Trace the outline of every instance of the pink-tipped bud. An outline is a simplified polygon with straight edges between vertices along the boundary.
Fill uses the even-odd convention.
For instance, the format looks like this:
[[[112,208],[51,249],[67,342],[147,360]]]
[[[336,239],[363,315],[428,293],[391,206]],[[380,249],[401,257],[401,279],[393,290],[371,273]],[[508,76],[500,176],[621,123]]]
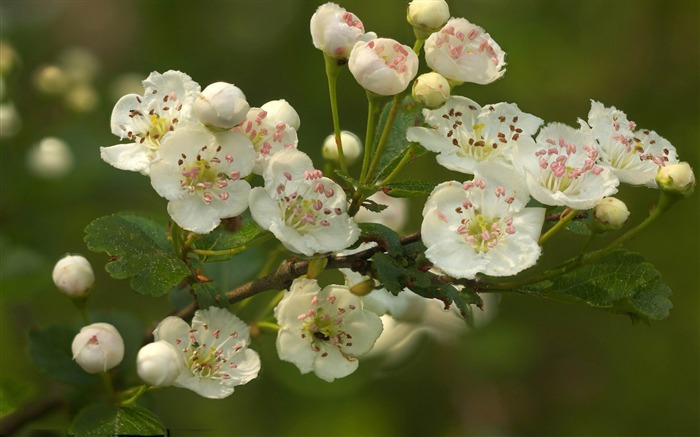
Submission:
[[[83,327],[75,337],[71,347],[73,355],[73,359],[88,373],[92,374],[100,372],[104,372],[117,366],[122,361],[124,354],[124,343],[121,336],[113,325],[105,323],[96,323]]]

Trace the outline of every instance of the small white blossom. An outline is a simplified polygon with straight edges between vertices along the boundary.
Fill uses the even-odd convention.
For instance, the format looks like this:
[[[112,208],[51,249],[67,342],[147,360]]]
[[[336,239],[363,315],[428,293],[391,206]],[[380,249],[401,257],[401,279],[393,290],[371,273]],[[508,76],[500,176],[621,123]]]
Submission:
[[[588,118],[588,123],[592,129],[599,144],[598,148],[602,161],[608,164],[621,182],[636,185],[645,185],[651,187],[656,187],[656,173],[660,167],[678,162],[675,149],[669,142],[651,130],[636,130],[636,124],[632,121],[628,121],[626,114],[614,107],[605,108],[601,103],[592,100]]]
[[[359,223],[374,223],[381,224],[397,232],[402,231],[409,217],[408,204],[408,199],[404,198],[396,198],[388,195],[381,191],[370,196],[367,200],[373,201],[379,204],[388,206],[387,208],[379,212],[374,212],[362,207],[359,210],[354,217],[354,220]]]
[[[159,323],[154,332],[154,340],[164,341],[174,345],[178,352],[178,359],[184,368],[177,376],[172,385],[189,389],[206,398],[219,399],[232,395],[235,386],[244,384],[257,377],[261,366],[259,356],[256,352],[248,348],[250,341],[248,325],[225,309],[211,307],[196,312],[190,325],[178,317],[168,317]]]
[[[239,124],[245,118],[250,107],[243,92],[235,85],[224,82],[216,82],[206,87],[199,95],[194,104],[194,110],[200,122],[209,127],[221,130],[230,129]]]
[[[620,229],[626,222],[630,214],[630,213],[625,203],[618,199],[613,197],[606,197],[597,204],[593,210],[593,218],[594,222],[593,226],[595,230],[607,231]]]
[[[329,2],[320,6],[313,15],[310,21],[310,30],[314,46],[329,56],[340,59],[347,59],[355,43],[366,37],[363,24],[357,16],[334,3]]]
[[[536,139],[536,144],[531,142],[518,143],[514,155],[514,162],[525,178],[532,197],[545,205],[562,206],[578,209],[591,209],[604,198],[616,192],[619,181],[607,165],[599,162],[599,155],[596,148],[597,143],[590,128],[581,121],[581,127],[576,129],[560,123],[551,123],[542,128]]]
[[[284,99],[280,99],[267,102],[261,106],[261,109],[267,112],[267,116],[270,120],[274,120],[278,122],[282,121],[296,131],[300,129],[301,120],[296,110]]]
[[[248,137],[253,145],[257,156],[253,172],[257,174],[263,174],[270,158],[276,153],[283,149],[296,148],[298,141],[296,129],[289,125],[286,121],[295,121],[292,112],[297,113],[290,107],[291,111],[275,103],[280,101],[267,102],[262,108],[251,108],[248,112],[245,119],[232,130]],[[263,107],[272,103],[273,114],[268,113]]]
[[[384,38],[377,38],[366,42],[358,42],[353,49],[348,62],[348,66],[356,81],[365,89],[379,95],[388,96],[399,94],[406,89],[408,85],[415,76],[418,68],[418,57],[409,46],[403,45],[392,39]]]
[[[451,181],[440,184],[433,190],[425,205],[421,230],[422,239],[427,248],[426,257],[438,268],[453,277],[473,279],[479,273],[494,276],[506,276],[513,275],[535,264],[541,253],[538,241],[544,220],[545,208],[523,208],[528,200],[527,190],[517,176],[509,169],[500,165],[483,165],[473,180],[463,183]]]
[[[219,224],[221,219],[237,216],[247,209],[250,186],[248,182],[242,179],[252,171],[256,155],[250,142],[245,136],[229,131],[213,133],[200,124],[195,124],[180,128],[166,137],[162,142],[163,146],[160,159],[152,164],[150,175],[152,186],[160,195],[168,200],[168,212],[174,221],[183,229],[202,234],[210,232]]]
[[[432,31],[436,31],[446,24],[450,17],[449,6],[445,0],[414,0],[409,3],[407,14],[407,19],[410,24],[423,30]]]
[[[95,276],[91,265],[87,259],[80,255],[66,255],[55,264],[52,274],[53,282],[59,289],[63,293],[73,298],[84,297],[91,293],[90,292],[95,280]]]
[[[505,53],[483,28],[473,24],[463,18],[451,18],[439,32],[435,32],[426,40],[424,49],[427,63],[430,68],[447,78],[454,81],[487,84],[497,80],[505,74]]]
[[[100,148],[102,160],[119,169],[139,172],[148,175],[150,163],[160,156],[161,142],[180,127],[193,122],[198,123],[193,111],[193,104],[200,90],[199,85],[183,72],[170,70],[162,74],[154,72],[143,82],[145,91],[144,95],[130,94],[123,96],[116,104],[112,112],[111,123],[112,133],[122,139],[126,138],[132,142]]]
[[[540,118],[521,111],[515,104],[499,103],[482,107],[468,98],[460,96],[452,96],[441,108],[433,110],[424,109],[423,113],[427,127],[409,127],[406,132],[407,140],[418,142],[428,150],[438,153],[437,162],[448,169],[472,175],[477,165],[483,162],[498,163],[512,166],[512,150],[517,143],[533,143],[532,137],[543,122]]]
[[[358,136],[349,131],[341,131],[341,139],[343,147],[343,152],[345,160],[348,165],[352,165],[362,154],[363,150],[362,142]],[[338,161],[339,157],[338,147],[337,147],[335,135],[332,134],[327,136],[323,143],[322,150],[323,157],[328,160],[334,161]]]
[[[100,372],[104,372],[117,366],[122,361],[124,354],[124,343],[122,337],[113,325],[106,323],[94,323],[82,328],[79,333],[75,336],[71,346],[73,358],[86,372],[92,374]]]
[[[412,90],[412,95],[414,99],[425,106],[430,109],[435,109],[443,105],[450,98],[451,90],[448,80],[438,73],[434,72],[430,72],[418,76],[414,82]]]
[[[289,250],[309,256],[314,254],[341,250],[353,244],[359,236],[359,229],[347,212],[346,196],[342,188],[329,178],[323,177],[321,171],[314,169],[309,156],[294,148],[280,151],[272,157],[263,175],[265,182],[265,188],[259,187],[253,188],[250,193],[250,211],[255,222],[264,229],[271,231]]]
[[[337,378],[345,377],[355,371],[358,366],[357,358],[369,352],[382,331],[382,324],[378,315],[364,308],[361,298],[351,293],[347,287],[333,284],[321,289],[316,280],[301,278],[297,278],[275,309],[275,316],[280,326],[277,339],[277,349],[280,359],[294,363],[303,374],[313,372],[320,378],[330,382]]]
[[[137,354],[136,362],[137,372],[140,378],[148,384],[154,386],[163,387],[170,386],[177,379],[181,372],[190,370],[185,365],[185,361],[181,359],[181,354],[178,348],[174,345],[166,341],[162,340],[144,345]]]
[[[35,145],[29,150],[27,158],[27,164],[30,171],[37,177],[45,179],[56,179],[65,176],[73,169],[74,163],[73,153],[66,142],[56,137],[47,137],[42,139],[39,143]]]

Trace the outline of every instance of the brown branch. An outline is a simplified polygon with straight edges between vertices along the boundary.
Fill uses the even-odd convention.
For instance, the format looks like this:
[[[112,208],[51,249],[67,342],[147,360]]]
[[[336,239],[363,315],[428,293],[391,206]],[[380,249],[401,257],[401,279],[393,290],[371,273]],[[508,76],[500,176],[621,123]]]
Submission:
[[[7,435],[14,433],[26,424],[41,417],[62,405],[65,400],[65,389],[61,388],[57,388],[48,394],[45,394],[23,406],[19,409],[8,415],[0,419],[0,434]]]

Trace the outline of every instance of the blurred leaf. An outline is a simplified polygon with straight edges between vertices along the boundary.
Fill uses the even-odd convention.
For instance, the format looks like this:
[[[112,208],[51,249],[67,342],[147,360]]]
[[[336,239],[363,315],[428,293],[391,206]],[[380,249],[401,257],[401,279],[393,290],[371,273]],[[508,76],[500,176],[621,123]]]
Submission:
[[[131,287],[138,293],[157,297],[167,293],[189,275],[190,271],[186,264],[176,256],[169,246],[164,229],[150,219],[129,214],[115,214],[97,219],[87,226],[85,240],[89,249],[98,252],[105,252],[115,259],[107,263],[106,270],[116,279],[132,278]]]
[[[0,417],[6,416],[16,411],[19,406],[25,402],[33,390],[26,380],[21,380],[17,378],[4,378],[0,380]]]
[[[551,280],[541,282],[518,290],[545,296],[557,300],[582,302],[592,307],[627,315],[635,322],[643,321],[648,323],[652,320],[661,320],[667,318],[673,305],[668,298],[672,293],[670,289],[662,280],[660,273],[640,255],[624,250],[617,250],[591,263]]]
[[[389,196],[398,198],[405,197],[429,196],[437,184],[433,182],[413,180],[414,181],[404,181],[388,184],[382,187],[382,191]]]
[[[207,308],[211,306],[219,306],[224,308],[228,308],[228,302],[225,298],[223,291],[219,288],[215,282],[211,281],[209,282],[201,282],[191,285],[200,308]]]
[[[28,353],[31,362],[50,378],[71,384],[88,384],[94,381],[93,377],[87,373],[73,360],[71,346],[73,339],[77,332],[65,326],[54,326],[43,329],[29,332]]]
[[[401,241],[399,234],[386,226],[375,223],[359,223],[358,225],[361,231],[361,238],[365,241],[375,241],[381,248],[392,256],[398,256],[402,251]]]
[[[372,256],[372,276],[378,280],[382,285],[388,291],[395,295],[402,291],[406,282],[408,281],[409,277],[404,267],[394,258],[386,254],[379,252]]]
[[[380,180],[388,175],[398,164],[410,144],[406,138],[406,129],[409,127],[417,126],[424,122],[422,112],[423,106],[414,101],[411,96],[406,96],[400,104],[398,111],[385,145],[377,167],[377,171],[374,177],[375,181]],[[374,143],[374,148],[378,144],[393,104],[393,100],[386,104],[382,112],[377,128]],[[425,153],[425,149],[416,147],[412,152],[419,156]]]
[[[68,431],[69,435],[78,437],[85,436],[108,436],[123,435],[146,436],[167,435],[167,430],[155,414],[145,408],[138,406],[119,407],[105,404],[92,404],[81,410],[75,418]]]
[[[566,229],[575,234],[584,236],[588,236],[592,233],[587,223],[587,220],[574,220],[566,226]]]
[[[483,302],[479,296],[471,290],[465,289],[461,291],[451,284],[434,280],[430,287],[414,287],[410,289],[416,293],[427,298],[433,298],[441,300],[445,305],[445,310],[452,304],[456,305],[463,317],[469,326],[473,326],[473,317],[471,303],[481,307]]]
[[[32,298],[37,291],[52,286],[50,277],[51,267],[44,256],[26,247],[13,244],[4,235],[0,235],[0,296],[4,299],[10,298],[15,299],[21,298],[25,299]]]
[[[202,250],[223,251],[233,249],[242,248],[263,233],[251,220],[245,222],[239,230],[235,232],[231,232],[221,228],[217,228],[212,232],[201,237],[194,243],[193,248]],[[229,260],[238,253],[206,256],[202,257],[204,262],[217,262]]]

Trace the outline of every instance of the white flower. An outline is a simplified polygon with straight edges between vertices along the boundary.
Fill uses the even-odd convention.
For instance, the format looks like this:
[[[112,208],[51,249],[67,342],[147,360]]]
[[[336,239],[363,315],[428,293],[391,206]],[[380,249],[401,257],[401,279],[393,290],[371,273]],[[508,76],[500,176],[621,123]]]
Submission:
[[[73,169],[74,163],[73,153],[68,145],[61,139],[54,137],[45,137],[37,144],[32,147],[28,153],[27,160],[27,164],[31,172],[37,177],[48,179],[55,179],[66,175]]]
[[[356,81],[364,88],[376,94],[387,96],[398,94],[405,90],[410,82],[416,75],[418,67],[418,57],[409,46],[403,45],[392,39],[384,38],[377,38],[366,42],[358,42],[353,49],[348,62],[348,66]]]
[[[87,259],[80,255],[66,255],[55,264],[52,274],[53,282],[59,289],[63,293],[73,298],[84,297],[89,294],[95,280],[95,276],[91,265]]]
[[[94,323],[82,328],[79,333],[75,336],[71,346],[73,358],[86,372],[92,374],[100,372],[105,372],[110,369],[117,366],[122,360],[124,355],[124,343],[122,337],[113,325],[106,323]]]
[[[340,59],[347,59],[356,42],[364,38],[365,36],[364,26],[358,17],[336,4],[330,2],[320,6],[313,15],[310,21],[310,30],[314,46],[329,56]]]
[[[301,121],[299,116],[295,109],[284,99],[280,99],[267,102],[261,106],[261,109],[265,111],[270,120],[281,121],[285,123],[297,132],[299,130]]]
[[[427,63],[430,68],[447,78],[455,81],[482,84],[488,84],[503,76],[505,72],[505,53],[483,28],[473,24],[463,18],[451,18],[439,32],[435,32],[426,40],[424,49]]]
[[[694,190],[696,183],[695,177],[692,169],[687,162],[680,162],[678,163],[669,165],[660,168],[657,174],[656,181],[661,189],[668,193],[676,194],[682,197],[688,197]]]
[[[150,163],[159,157],[161,142],[181,126],[193,122],[197,122],[193,112],[193,104],[200,90],[200,86],[187,75],[178,71],[171,70],[161,74],[154,71],[143,83],[145,90],[144,95],[130,94],[123,96],[116,104],[112,112],[111,123],[112,133],[121,139],[128,138],[130,143],[101,148],[101,156],[104,161],[119,169],[139,172],[148,175]]]
[[[294,118],[289,110],[275,104],[271,107],[276,110],[270,115],[264,108],[251,108],[248,112],[245,119],[232,130],[248,137],[253,144],[257,156],[253,172],[257,174],[262,174],[267,166],[270,157],[281,150],[288,148],[296,148],[298,142],[296,130],[287,123]],[[276,102],[276,101],[266,103],[266,105]]]
[[[407,18],[410,24],[424,30],[435,31],[440,29],[450,18],[449,6],[445,0],[414,0],[409,3],[407,14]]]
[[[433,110],[424,109],[423,113],[427,127],[409,127],[406,132],[407,140],[418,142],[428,150],[438,153],[437,162],[448,169],[465,173],[472,174],[479,163],[484,162],[499,163],[512,166],[512,149],[518,143],[533,143],[532,137],[543,121],[538,117],[522,112],[515,104],[499,103],[482,107],[468,98],[460,96],[452,96],[441,108]]]
[[[620,229],[628,219],[630,213],[625,203],[618,199],[613,197],[606,197],[597,204],[593,210],[594,229],[601,231],[607,231]]]
[[[274,155],[264,173],[265,188],[259,187],[253,188],[250,193],[250,211],[255,222],[264,229],[271,231],[289,250],[309,256],[319,253],[341,250],[353,244],[359,236],[359,229],[348,215],[346,197],[342,188],[330,179],[323,177],[321,171],[314,169],[310,157],[296,149],[285,149]]]
[[[277,349],[280,359],[294,363],[304,375],[312,371],[320,378],[332,383],[333,379],[345,377],[358,368],[358,358],[370,350],[382,331],[382,324],[379,316],[372,312],[364,309],[361,298],[351,293],[347,287],[333,284],[321,289],[316,280],[297,278],[275,309],[275,316],[280,326],[277,339]]]
[[[232,128],[240,123],[245,117],[250,107],[243,92],[235,85],[224,82],[216,82],[206,87],[199,95],[194,104],[194,110],[200,122],[209,127],[223,130]]]
[[[430,72],[418,76],[414,82],[412,90],[412,95],[415,100],[423,104],[428,108],[433,109],[440,107],[450,98],[451,90],[448,80],[437,72]]]
[[[637,130],[635,133],[636,123],[628,121],[625,113],[613,107],[606,108],[600,103],[592,100],[587,122],[591,127],[599,144],[599,150],[602,161],[608,164],[621,182],[636,185],[645,185],[651,187],[656,187],[656,173],[660,167],[678,162],[675,149],[669,142],[651,130]]]
[[[140,378],[150,385],[154,386],[163,387],[170,386],[177,379],[181,372],[190,370],[185,366],[185,362],[181,357],[179,349],[174,345],[166,341],[161,340],[143,346],[138,352],[136,362],[137,368],[137,372]]]
[[[384,225],[397,232],[402,231],[408,219],[408,200],[404,198],[396,198],[388,195],[381,191],[376,192],[367,199],[388,207],[380,212],[373,212],[363,207],[359,209],[353,219],[358,223],[376,223]]]
[[[168,212],[174,221],[184,229],[201,234],[210,232],[219,224],[221,219],[237,216],[247,209],[247,202],[250,186],[243,178],[251,172],[255,161],[255,153],[250,142],[245,136],[229,131],[213,133],[200,124],[195,124],[180,128],[166,137],[162,143],[161,158],[152,164],[150,175],[152,186],[161,196],[169,200]]]
[[[428,198],[423,213],[424,218],[421,229],[422,239],[427,248],[426,257],[438,268],[452,277],[474,279],[478,273],[494,276],[506,276],[513,275],[535,264],[541,253],[538,241],[544,220],[545,208],[523,208],[529,199],[526,188],[519,185],[520,181],[509,168],[499,165],[483,165],[473,180],[461,184],[455,181],[446,182],[437,186]]]
[[[219,399],[227,397],[234,392],[234,387],[244,384],[257,377],[261,366],[258,353],[248,348],[250,341],[248,325],[225,309],[211,307],[196,312],[190,325],[178,317],[168,317],[159,323],[154,332],[154,340],[165,341],[175,346],[184,370],[180,372],[172,384],[177,387],[187,388],[206,398]]]
[[[343,130],[345,131],[341,131],[341,138],[344,157],[348,165],[352,165],[361,155],[363,151],[362,142],[358,136],[351,132]],[[327,136],[323,143],[322,150],[323,157],[328,160],[334,161],[338,161],[339,157],[338,148],[336,142],[335,135],[332,134]]]
[[[525,177],[532,197],[545,205],[562,206],[578,209],[591,209],[605,197],[615,194],[619,181],[607,165],[598,162],[599,155],[596,149],[597,143],[590,129],[581,121],[581,127],[576,129],[560,123],[550,123],[541,129],[536,139],[536,144],[531,142],[518,143],[514,155],[514,162]]]

